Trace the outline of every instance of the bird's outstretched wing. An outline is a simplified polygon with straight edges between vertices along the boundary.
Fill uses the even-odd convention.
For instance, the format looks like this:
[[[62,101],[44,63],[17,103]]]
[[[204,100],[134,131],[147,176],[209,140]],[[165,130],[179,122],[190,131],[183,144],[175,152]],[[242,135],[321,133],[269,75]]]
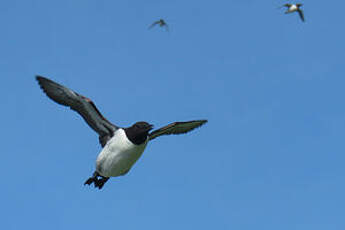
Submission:
[[[194,121],[180,122],[175,122],[156,130],[155,130],[149,134],[149,140],[151,140],[159,136],[164,135],[177,134],[181,134],[186,133],[196,128],[201,126],[207,122],[207,120],[192,120]]]
[[[150,29],[154,27],[156,25],[160,23],[160,21],[156,21],[150,25],[148,29]]]
[[[103,148],[106,143],[113,135],[113,134],[118,127],[106,120],[102,115],[95,105],[90,99],[75,92],[51,80],[41,76],[35,76],[40,86],[47,96],[54,101],[59,104],[70,107],[73,110],[80,114],[90,127],[94,130],[99,134],[99,140]]]
[[[299,9],[298,12],[300,17],[303,22],[305,21],[304,16],[304,15],[303,11]]]

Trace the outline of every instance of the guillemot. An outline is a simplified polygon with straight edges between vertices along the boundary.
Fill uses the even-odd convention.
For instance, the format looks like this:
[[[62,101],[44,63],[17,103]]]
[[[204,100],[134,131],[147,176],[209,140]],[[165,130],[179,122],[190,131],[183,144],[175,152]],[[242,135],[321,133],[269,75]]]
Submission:
[[[57,103],[68,107],[80,114],[90,127],[99,134],[99,142],[103,148],[99,154],[96,161],[96,169],[91,177],[86,180],[84,184],[91,185],[93,182],[95,187],[101,189],[110,177],[115,177],[125,175],[140,157],[147,146],[148,142],[161,135],[180,134],[186,133],[205,124],[208,120],[195,120],[184,122],[175,122],[156,130],[149,132],[153,129],[153,125],[143,121],[137,122],[131,126],[126,128],[122,128],[109,122],[101,113],[90,99],[67,88],[47,78],[40,76],[36,76],[37,81],[42,89],[48,97]]]

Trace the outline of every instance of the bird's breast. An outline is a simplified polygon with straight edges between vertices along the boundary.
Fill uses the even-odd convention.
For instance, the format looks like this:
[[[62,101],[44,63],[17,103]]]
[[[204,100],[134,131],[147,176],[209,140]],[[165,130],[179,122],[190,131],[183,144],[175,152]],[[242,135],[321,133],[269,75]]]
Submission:
[[[122,175],[126,174],[137,160],[139,159],[147,145],[147,141],[140,145],[136,145],[131,142],[127,137],[123,129],[120,129],[115,132],[113,137],[109,140],[100,153],[97,159],[96,164],[96,168],[97,172],[106,177],[113,177]]]
[[[292,5],[288,10],[290,12],[298,11],[296,10],[298,9],[296,5]]]

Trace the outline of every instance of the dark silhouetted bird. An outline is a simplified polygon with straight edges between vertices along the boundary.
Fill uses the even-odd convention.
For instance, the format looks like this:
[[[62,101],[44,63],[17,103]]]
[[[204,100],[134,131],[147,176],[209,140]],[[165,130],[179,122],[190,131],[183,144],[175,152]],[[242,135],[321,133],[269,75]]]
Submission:
[[[166,22],[162,19],[159,20],[154,22],[149,28],[150,29],[154,27],[155,25],[159,25],[161,27],[165,27],[168,32],[169,30],[169,28]]]

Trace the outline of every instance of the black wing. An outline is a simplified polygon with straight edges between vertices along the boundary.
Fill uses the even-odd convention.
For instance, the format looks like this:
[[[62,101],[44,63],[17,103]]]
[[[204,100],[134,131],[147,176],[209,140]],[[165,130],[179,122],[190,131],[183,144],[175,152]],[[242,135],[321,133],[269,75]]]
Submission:
[[[35,76],[40,86],[47,96],[54,101],[59,104],[70,107],[73,110],[80,114],[90,127],[94,130],[99,134],[99,140],[103,148],[106,143],[113,135],[113,134],[118,127],[106,120],[99,111],[93,102],[89,99],[61,85],[49,79],[45,78],[41,76]]]
[[[303,11],[299,9],[298,12],[300,17],[303,22],[305,21]]]
[[[148,29],[150,29],[156,25],[161,23],[159,22],[161,21],[156,21],[151,25],[150,25]]]
[[[157,130],[155,130],[149,134],[149,140],[151,140],[159,136],[164,135],[177,134],[181,134],[186,133],[196,128],[201,126],[207,122],[207,120],[193,120],[195,121],[179,122],[175,122],[161,128]]]

